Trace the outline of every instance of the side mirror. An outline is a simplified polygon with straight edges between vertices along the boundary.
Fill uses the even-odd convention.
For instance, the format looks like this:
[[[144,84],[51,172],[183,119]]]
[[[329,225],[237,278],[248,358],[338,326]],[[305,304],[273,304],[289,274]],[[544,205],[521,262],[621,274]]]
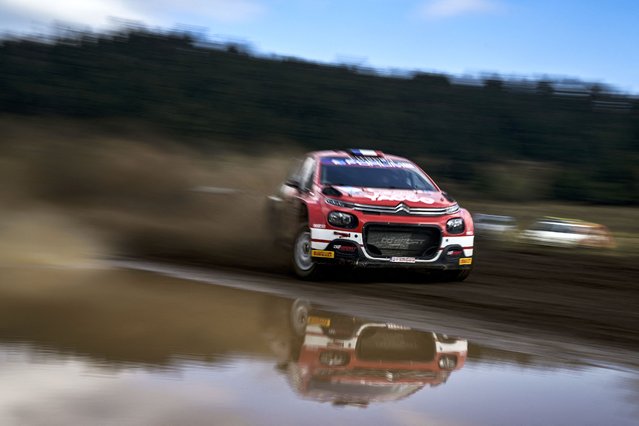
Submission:
[[[301,185],[300,185],[299,181],[298,181],[294,179],[288,179],[283,183],[287,186],[295,188],[299,190]]]

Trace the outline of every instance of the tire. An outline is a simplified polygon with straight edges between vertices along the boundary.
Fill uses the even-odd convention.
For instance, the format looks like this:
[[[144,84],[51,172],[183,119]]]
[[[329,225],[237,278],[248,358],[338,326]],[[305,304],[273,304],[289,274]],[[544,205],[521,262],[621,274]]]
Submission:
[[[294,240],[292,254],[292,268],[294,273],[301,279],[310,280],[319,277],[321,268],[313,260],[311,254],[311,239],[310,230],[307,225],[302,225],[298,231]]]
[[[310,304],[306,301],[302,299],[296,299],[293,303],[290,310],[290,322],[291,328],[296,336],[304,336],[306,332],[306,325],[307,325],[310,308]]]

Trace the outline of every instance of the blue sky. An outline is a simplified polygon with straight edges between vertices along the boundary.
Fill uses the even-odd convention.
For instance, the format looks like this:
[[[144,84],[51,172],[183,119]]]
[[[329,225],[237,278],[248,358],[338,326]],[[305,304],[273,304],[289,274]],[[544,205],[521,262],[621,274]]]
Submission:
[[[113,17],[137,20],[152,26],[172,27],[183,24],[198,27],[211,38],[239,40],[250,44],[257,52],[299,57],[322,62],[345,62],[376,68],[443,72],[455,75],[493,73],[533,78],[547,75],[553,77],[572,77],[611,85],[622,91],[639,94],[639,0],[318,0],[55,0],[0,0],[0,31],[19,32],[44,31],[53,20],[84,24],[98,29],[113,26]]]

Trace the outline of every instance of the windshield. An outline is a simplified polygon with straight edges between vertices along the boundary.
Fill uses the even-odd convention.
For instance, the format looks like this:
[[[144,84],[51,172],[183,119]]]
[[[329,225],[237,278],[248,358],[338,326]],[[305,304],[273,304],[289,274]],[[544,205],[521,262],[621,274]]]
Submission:
[[[429,191],[436,191],[435,186],[410,163],[395,163],[405,165],[406,168],[397,166],[383,167],[377,167],[353,165],[344,165],[322,164],[321,173],[321,184],[326,185],[360,187],[370,188],[401,189]]]

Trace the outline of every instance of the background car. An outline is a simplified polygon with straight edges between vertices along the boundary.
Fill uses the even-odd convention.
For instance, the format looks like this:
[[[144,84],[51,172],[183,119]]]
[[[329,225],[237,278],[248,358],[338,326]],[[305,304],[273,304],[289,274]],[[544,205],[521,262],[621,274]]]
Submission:
[[[570,219],[547,217],[535,221],[530,228],[524,231],[521,235],[522,241],[533,244],[563,247],[613,248],[615,247],[615,242],[609,230],[604,225],[582,221],[577,219]]]
[[[515,235],[517,228],[517,222],[515,218],[511,216],[498,215],[477,213],[473,215],[476,236],[491,239],[508,239]]]

